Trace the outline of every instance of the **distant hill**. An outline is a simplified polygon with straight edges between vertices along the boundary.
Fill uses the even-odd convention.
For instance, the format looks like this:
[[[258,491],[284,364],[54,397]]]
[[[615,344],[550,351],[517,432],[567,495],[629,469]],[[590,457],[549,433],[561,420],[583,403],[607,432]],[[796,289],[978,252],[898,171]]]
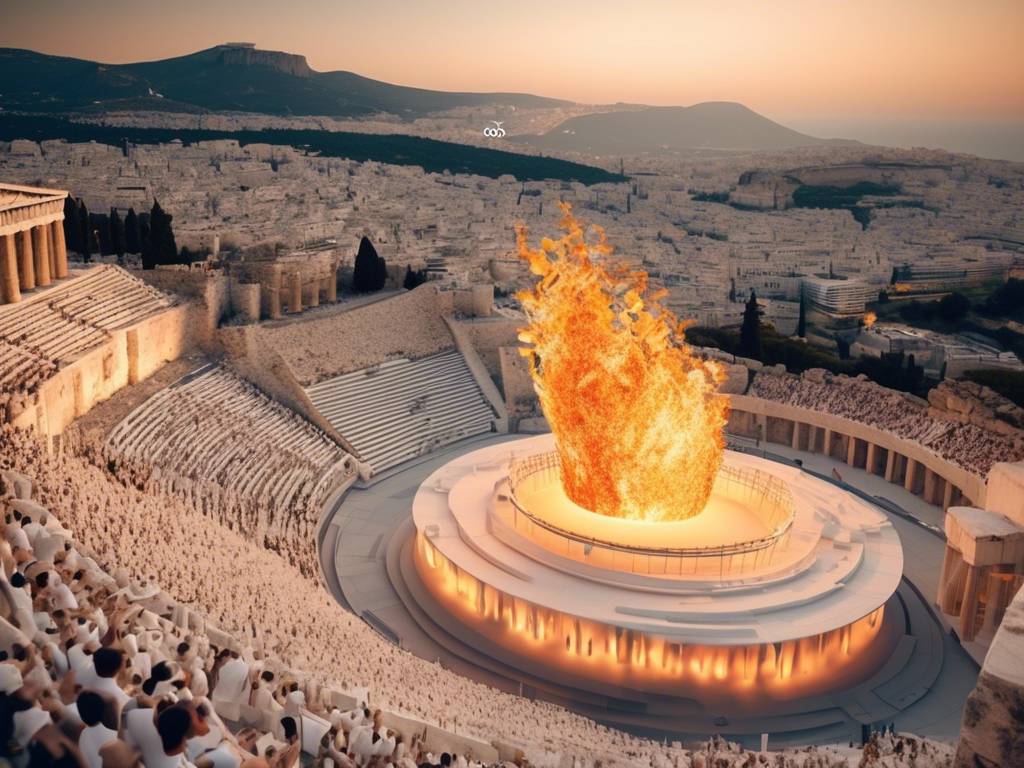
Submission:
[[[279,115],[312,115],[342,117],[361,117],[384,111],[408,119],[432,112],[464,106],[501,105],[532,108],[565,106],[568,102],[519,93],[461,93],[426,90],[390,84],[345,71],[317,72],[309,67],[304,56],[280,52],[258,50],[248,44],[225,44],[192,54],[158,61],[115,65],[39,53],[22,49],[0,48],[0,106],[9,111],[56,112],[126,109],[152,109],[182,111],[240,111]]]
[[[838,139],[822,139],[806,135],[785,127],[735,102],[706,102],[687,107],[650,107],[631,110],[591,114],[570,118],[544,134],[515,136],[511,140],[540,148],[556,151],[574,151],[595,154],[625,154],[671,150],[710,149],[768,151],[815,145],[857,143]]]
[[[376,134],[334,131],[277,129],[226,131],[203,129],[173,129],[117,127],[70,121],[64,118],[42,115],[17,115],[0,113],[0,142],[24,139],[40,142],[60,139],[77,143],[93,141],[113,146],[121,146],[123,141],[133,144],[164,144],[174,141],[190,144],[204,141],[233,140],[242,145],[257,143],[286,145],[327,157],[343,157],[359,162],[369,161],[419,167],[430,173],[474,174],[494,178],[507,174],[521,181],[552,179],[590,184],[625,182],[627,177],[592,166],[559,159],[478,147],[400,134]]]

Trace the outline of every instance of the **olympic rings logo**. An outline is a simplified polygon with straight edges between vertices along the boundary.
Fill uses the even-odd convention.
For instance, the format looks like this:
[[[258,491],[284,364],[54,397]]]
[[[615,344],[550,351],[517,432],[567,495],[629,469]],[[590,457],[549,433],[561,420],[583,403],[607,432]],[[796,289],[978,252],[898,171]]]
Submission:
[[[492,127],[488,127],[483,130],[484,135],[491,138],[497,138],[506,136],[506,132],[502,125],[504,121],[494,121],[490,121],[495,125]]]

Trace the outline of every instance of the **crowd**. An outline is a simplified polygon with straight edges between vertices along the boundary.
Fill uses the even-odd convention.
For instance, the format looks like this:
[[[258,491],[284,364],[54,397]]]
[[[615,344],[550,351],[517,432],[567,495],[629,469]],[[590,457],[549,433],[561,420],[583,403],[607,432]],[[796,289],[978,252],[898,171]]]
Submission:
[[[0,642],[0,686],[8,757],[16,764],[112,766],[144,765],[251,766],[293,765],[301,753],[325,766],[470,765],[474,754],[430,752],[419,728],[389,729],[387,719],[399,716],[509,749],[536,765],[618,765],[671,766],[766,765],[765,756],[722,743],[696,752],[627,735],[547,703],[530,701],[477,684],[395,647],[334,603],[326,591],[272,552],[219,525],[176,497],[149,493],[123,483],[82,456],[46,449],[23,432],[0,426],[0,501],[4,514],[0,556],[0,605],[8,608]],[[843,766],[842,759],[828,752],[800,750],[771,754],[772,766]],[[349,691],[372,706],[338,709],[336,692]]]
[[[318,429],[224,367],[210,367],[156,393],[113,428],[103,445],[80,444],[80,450],[92,452],[123,480],[150,493],[164,493],[180,497],[222,525],[247,532],[249,536],[282,555],[309,577],[317,574],[315,536],[325,498],[332,490],[355,479],[357,461]]]
[[[759,373],[754,377],[747,394],[751,396],[827,413],[873,426],[918,443],[971,472],[984,477],[995,462],[1024,460],[1024,441],[1014,441],[1007,436],[973,424],[937,418],[930,413],[927,404],[900,392],[886,388],[865,379],[830,374],[818,368],[799,375]]]

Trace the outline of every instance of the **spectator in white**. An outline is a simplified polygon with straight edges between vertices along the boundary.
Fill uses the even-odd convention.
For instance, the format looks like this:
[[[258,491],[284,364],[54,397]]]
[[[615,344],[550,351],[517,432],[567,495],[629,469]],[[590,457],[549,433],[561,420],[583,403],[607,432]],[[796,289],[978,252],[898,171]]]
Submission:
[[[109,647],[101,647],[92,656],[94,671],[92,682],[82,686],[84,690],[91,690],[115,702],[117,714],[131,698],[118,683],[118,676],[124,664],[124,655],[120,650]]]
[[[110,741],[117,739],[117,732],[105,726],[102,721],[106,706],[102,696],[92,691],[83,691],[77,697],[77,707],[78,715],[85,726],[80,734],[78,744],[83,757],[90,768],[102,768],[103,763],[100,753],[101,748]]]
[[[249,696],[249,665],[239,657],[237,653],[232,653],[231,658],[220,668],[211,698],[215,701],[227,701],[239,703],[247,703]]]

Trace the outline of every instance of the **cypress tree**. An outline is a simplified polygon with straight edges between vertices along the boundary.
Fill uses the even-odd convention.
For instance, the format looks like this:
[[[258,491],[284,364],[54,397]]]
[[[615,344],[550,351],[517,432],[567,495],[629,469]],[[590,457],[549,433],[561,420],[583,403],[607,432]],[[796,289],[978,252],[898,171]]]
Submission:
[[[802,289],[801,291],[799,309],[799,313],[797,329],[797,336],[801,338],[806,338],[806,299]]]
[[[366,293],[377,290],[376,284],[379,276],[377,263],[380,259],[372,243],[367,237],[363,236],[360,241],[353,269],[352,289],[354,293]]]
[[[124,225],[116,209],[112,207],[109,216],[109,224],[111,249],[122,261],[126,251],[125,232]]]
[[[150,214],[150,239],[151,259],[154,264],[173,264],[178,262],[178,252],[171,224],[173,217],[163,209],[155,199]]]
[[[124,221],[124,234],[125,240],[124,244],[127,253],[137,254],[141,253],[141,237],[138,217],[132,206],[129,210]]]
[[[143,269],[153,269],[156,264],[154,257],[151,240],[150,226],[148,220],[140,221],[140,251]]]
[[[64,200],[64,213],[63,226],[67,250],[76,253],[81,253],[81,230],[78,218],[78,210],[77,201],[69,195]]]
[[[90,216],[86,205],[83,200],[79,200],[78,213],[78,218],[80,235],[81,253],[83,261],[87,263],[91,261],[91,254],[93,251],[93,234],[90,224]]]
[[[387,269],[385,260],[383,258],[378,256],[374,266],[374,280],[372,290],[375,291],[381,290],[385,285],[387,281]]]
[[[761,333],[760,318],[761,313],[757,303],[756,292],[752,291],[744,312],[740,333],[740,339],[737,353],[741,356],[758,360],[763,356],[763,350]]]

